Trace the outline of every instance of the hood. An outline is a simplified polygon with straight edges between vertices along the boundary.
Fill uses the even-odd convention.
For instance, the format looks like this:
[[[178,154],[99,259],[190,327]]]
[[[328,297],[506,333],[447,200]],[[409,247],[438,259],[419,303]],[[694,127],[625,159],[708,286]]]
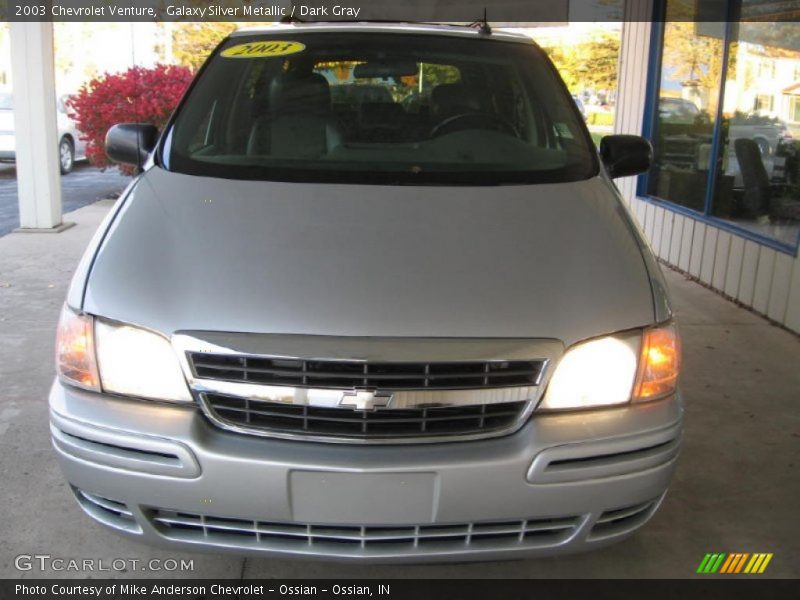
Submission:
[[[584,338],[652,323],[654,318],[651,287],[640,248],[619,201],[602,178],[567,184],[479,187],[342,185],[241,181],[189,176],[152,168],[142,177],[122,206],[97,253],[86,288],[84,311],[153,329],[168,335],[180,330],[393,337],[508,337],[557,338],[568,344]]]

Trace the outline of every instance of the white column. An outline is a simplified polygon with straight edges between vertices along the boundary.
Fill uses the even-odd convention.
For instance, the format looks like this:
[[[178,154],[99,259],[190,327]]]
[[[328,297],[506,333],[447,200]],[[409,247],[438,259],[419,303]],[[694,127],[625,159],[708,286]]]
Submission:
[[[52,23],[41,22],[13,22],[10,26],[16,153],[16,164],[21,231],[57,231],[62,229],[62,213],[56,108]]]
[[[618,86],[615,113],[614,133],[623,134],[641,135],[642,131],[651,33],[651,19],[653,8],[653,0],[626,0],[618,66]],[[626,201],[630,204],[636,194],[636,177],[617,179],[617,185]]]

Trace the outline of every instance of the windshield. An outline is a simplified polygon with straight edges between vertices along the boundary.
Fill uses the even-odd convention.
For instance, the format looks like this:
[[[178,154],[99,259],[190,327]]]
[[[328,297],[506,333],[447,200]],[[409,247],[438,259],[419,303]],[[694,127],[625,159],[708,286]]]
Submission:
[[[167,130],[160,154],[163,167],[181,173],[229,178],[292,181],[409,184],[491,184],[563,182],[584,179],[597,174],[596,152],[570,95],[541,51],[533,45],[448,36],[365,33],[283,33],[278,36],[233,37],[210,59]]]

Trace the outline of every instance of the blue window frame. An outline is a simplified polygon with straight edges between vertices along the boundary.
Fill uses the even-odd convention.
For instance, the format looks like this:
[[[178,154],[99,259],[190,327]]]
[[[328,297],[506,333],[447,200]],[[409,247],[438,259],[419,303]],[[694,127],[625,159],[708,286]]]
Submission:
[[[791,242],[767,235],[713,214],[714,202],[719,177],[717,159],[722,163],[723,143],[723,123],[726,118],[730,123],[730,116],[724,116],[726,79],[731,58],[731,46],[736,42],[737,26],[735,11],[741,0],[725,0],[724,8],[727,19],[722,36],[722,63],[719,87],[716,91],[716,107],[712,114],[713,129],[710,149],[711,163],[705,178],[705,193],[701,208],[687,207],[652,192],[651,179],[653,172],[639,176],[637,184],[637,195],[648,202],[732,233],[740,237],[797,257],[800,244],[800,234]],[[656,138],[659,116],[659,103],[661,94],[665,32],[667,28],[667,0],[655,0],[650,42],[648,72],[645,95],[645,108],[642,135],[652,140]]]

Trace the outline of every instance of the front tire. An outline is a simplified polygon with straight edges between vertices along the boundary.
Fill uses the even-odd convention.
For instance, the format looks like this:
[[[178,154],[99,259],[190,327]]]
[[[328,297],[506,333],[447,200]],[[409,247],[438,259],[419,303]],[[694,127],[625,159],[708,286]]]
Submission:
[[[74,148],[72,142],[66,137],[60,141],[59,148],[59,153],[60,171],[62,175],[66,175],[72,171],[74,166]]]

